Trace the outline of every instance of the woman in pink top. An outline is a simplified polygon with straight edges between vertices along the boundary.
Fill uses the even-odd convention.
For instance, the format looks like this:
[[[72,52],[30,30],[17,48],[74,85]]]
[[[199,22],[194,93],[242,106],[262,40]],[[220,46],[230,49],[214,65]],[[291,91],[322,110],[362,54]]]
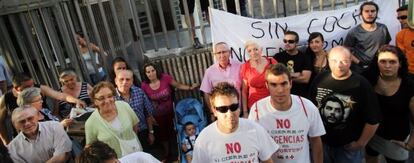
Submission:
[[[248,40],[245,44],[246,51],[248,52],[250,59],[243,64],[240,71],[240,74],[243,80],[242,85],[242,93],[243,113],[243,117],[247,117],[248,111],[255,102],[265,97],[269,96],[268,90],[265,84],[265,73],[270,64],[274,64],[278,62],[272,58],[268,58],[262,55],[262,48],[256,43]]]
[[[187,85],[180,83],[173,79],[170,75],[162,73],[159,71],[157,71],[156,65],[153,63],[146,63],[143,68],[144,71],[143,80],[141,87],[149,98],[153,104],[154,108],[154,117],[159,128],[159,133],[156,133],[156,140],[161,142],[163,146],[165,155],[164,160],[168,159],[170,156],[169,147],[169,143],[171,139],[175,139],[174,135],[175,137],[173,122],[174,115],[173,110],[173,101],[172,86],[181,90],[192,90],[200,86],[196,83],[191,85]]]

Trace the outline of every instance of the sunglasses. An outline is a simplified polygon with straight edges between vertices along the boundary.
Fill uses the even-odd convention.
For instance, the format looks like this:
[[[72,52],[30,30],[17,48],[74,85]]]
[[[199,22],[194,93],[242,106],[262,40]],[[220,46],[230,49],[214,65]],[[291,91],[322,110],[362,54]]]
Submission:
[[[283,41],[286,45],[286,43],[292,44],[296,42],[295,40],[289,40],[283,39]]]
[[[402,20],[407,19],[407,15],[402,15],[404,16],[398,16],[397,19],[404,19]]]
[[[236,111],[239,107],[239,103],[236,103],[226,106],[215,107],[215,109],[221,113],[227,113],[229,109],[232,113],[233,112]]]

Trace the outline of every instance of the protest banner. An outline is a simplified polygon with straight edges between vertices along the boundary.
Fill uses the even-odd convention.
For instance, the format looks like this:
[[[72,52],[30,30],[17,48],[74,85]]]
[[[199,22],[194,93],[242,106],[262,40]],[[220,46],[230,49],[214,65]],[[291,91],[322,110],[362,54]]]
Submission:
[[[299,35],[299,45],[306,46],[309,34],[313,32],[319,32],[323,34],[325,39],[325,49],[329,49],[338,45],[342,45],[349,30],[360,24],[362,20],[359,15],[359,4],[351,7],[327,11],[315,11],[304,14],[280,18],[266,19],[255,19],[236,15],[215,9],[210,9],[211,31],[213,44],[220,42],[226,42],[231,48],[231,58],[243,62],[249,59],[244,47],[244,43],[249,40],[257,42],[263,49],[263,54],[267,56],[272,56],[283,49],[283,42],[284,32],[288,30],[296,31]],[[400,24],[397,19],[396,9],[398,8],[398,1],[390,0],[375,0],[379,7],[377,22],[385,24],[388,28],[393,40],[389,43],[394,44],[394,38],[396,34],[400,29]]]

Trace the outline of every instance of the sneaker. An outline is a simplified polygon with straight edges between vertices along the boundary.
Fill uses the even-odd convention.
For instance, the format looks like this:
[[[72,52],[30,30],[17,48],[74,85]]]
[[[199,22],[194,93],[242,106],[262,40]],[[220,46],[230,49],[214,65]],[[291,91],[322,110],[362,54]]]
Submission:
[[[202,45],[196,36],[194,39],[194,43],[193,46],[195,49],[199,49],[204,47]]]

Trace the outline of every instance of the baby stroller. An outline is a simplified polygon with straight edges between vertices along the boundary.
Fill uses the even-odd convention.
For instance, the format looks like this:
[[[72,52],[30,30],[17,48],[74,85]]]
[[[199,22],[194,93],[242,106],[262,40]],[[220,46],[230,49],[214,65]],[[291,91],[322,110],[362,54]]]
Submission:
[[[186,163],[185,155],[183,151],[181,149],[181,143],[182,141],[186,136],[184,129],[184,124],[188,123],[186,122],[191,122],[195,125],[197,135],[207,124],[207,120],[204,115],[203,105],[197,100],[193,98],[188,98],[182,100],[177,103],[175,110],[175,125],[177,133],[177,139],[179,150],[180,158],[182,163]]]

